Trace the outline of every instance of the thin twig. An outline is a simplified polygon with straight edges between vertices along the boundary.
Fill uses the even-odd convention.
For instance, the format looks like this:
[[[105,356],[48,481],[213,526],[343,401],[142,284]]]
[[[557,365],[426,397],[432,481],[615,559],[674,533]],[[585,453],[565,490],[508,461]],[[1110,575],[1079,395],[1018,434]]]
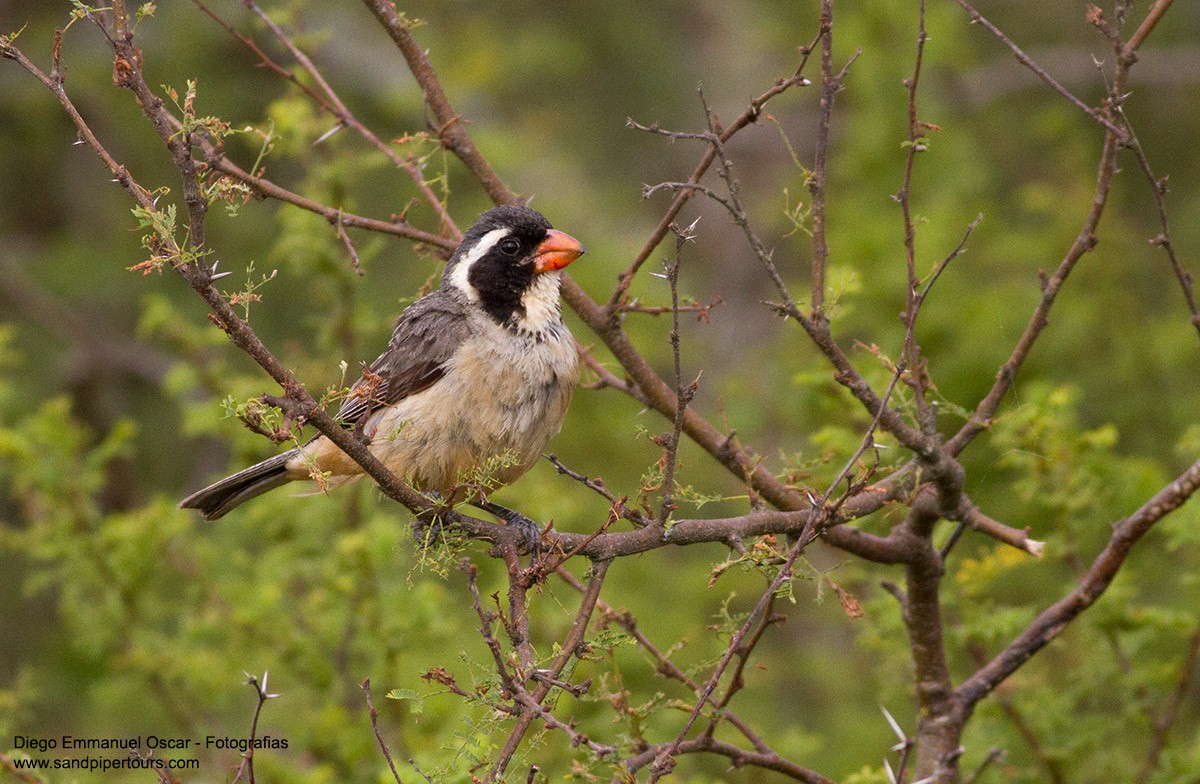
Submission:
[[[1005,756],[1004,750],[998,747],[991,749],[985,758],[971,775],[965,780],[964,784],[977,784],[980,780],[982,776],[991,765],[1003,760]]]
[[[207,163],[215,169],[247,185],[259,195],[285,202],[322,216],[333,226],[355,227],[386,234],[390,234],[429,246],[445,258],[459,245],[456,240],[413,227],[404,220],[385,221],[349,213],[293,192],[265,178],[243,170],[229,159],[221,150],[206,139],[200,138],[198,142]],[[176,130],[183,126],[173,117],[169,117]]]
[[[235,28],[205,5],[201,0],[192,0],[195,6],[229,34],[237,39],[259,58],[260,64],[267,67],[290,82],[324,110],[331,114],[336,114],[334,108],[320,95],[310,87],[302,82],[292,71],[279,64],[257,45],[254,39],[241,33]]]
[[[1012,699],[1005,687],[996,688],[993,695],[1006,719],[1044,771],[1045,779],[1052,784],[1066,784],[1067,779],[1062,768],[1062,760],[1044,745],[1022,711]],[[978,667],[984,665],[987,659],[983,646],[973,640],[967,647],[968,651]]]
[[[533,721],[543,710],[541,706],[571,659],[578,656],[593,612],[596,606],[610,562],[603,560],[594,562],[589,580],[571,628],[561,646],[560,653],[547,669],[542,672],[539,684],[531,696],[532,703],[524,703],[526,709],[518,718],[505,743],[497,754],[484,782],[496,781],[504,772]]]
[[[1009,48],[1017,60],[1070,102],[1102,126],[1118,140],[1124,141],[1125,135],[1123,130],[1101,111],[1089,106],[1069,91],[1026,53],[1010,38],[984,17],[966,0],[956,0],[972,18],[974,22],[985,28]]]
[[[361,267],[361,260],[353,243],[345,231],[344,223],[341,215],[339,214],[336,224],[337,232],[351,258],[351,267],[355,274],[361,276],[363,273]]]
[[[835,96],[841,89],[840,80],[835,77],[832,64],[833,10],[833,0],[822,0],[820,15],[820,33],[822,82],[812,171],[808,181],[811,203],[812,236],[811,241],[811,318],[818,323],[826,322],[825,303],[826,287],[825,278],[829,252],[826,237],[826,177],[830,134]]]
[[[267,700],[279,696],[267,692],[268,675],[265,670],[261,682],[254,676],[246,672],[246,684],[254,687],[258,699],[253,716],[246,750],[242,755],[242,759],[232,781],[236,784],[244,774],[248,775],[249,784],[255,784],[255,778],[253,760],[257,735],[257,727],[263,706]]]
[[[656,757],[649,781],[652,784],[673,770],[675,755],[714,692],[721,678],[747,637],[771,604],[781,587],[792,578],[792,570],[797,559],[822,530],[830,513],[826,506],[834,492],[850,474],[858,458],[874,444],[874,436],[880,424],[881,415],[904,369],[901,361],[883,398],[879,413],[872,421],[855,454],[829,486],[821,499],[813,503],[813,511],[800,535],[791,547],[779,570],[741,626],[732,636],[725,652],[710,676],[688,718],[672,743],[661,750]]]
[[[395,765],[392,755],[379,727],[378,720],[378,713],[373,703],[371,694],[370,679],[366,678],[361,682],[360,687],[363,691],[368,709],[370,721],[377,743],[385,758],[396,784],[403,784]]]
[[[455,154],[478,180],[491,199],[498,204],[511,204],[519,201],[517,195],[507,187],[472,141],[461,116],[453,109],[429,60],[426,49],[418,43],[412,33],[412,25],[402,18],[391,0],[363,0],[400,50],[424,94],[424,100],[438,123],[432,129],[445,147]]]
[[[1063,598],[1045,610],[998,654],[959,686],[956,693],[969,709],[1068,627],[1070,623],[1099,599],[1141,537],[1168,514],[1179,507],[1200,489],[1200,462],[1196,462],[1129,516],[1115,524],[1109,542],[1089,567],[1083,579]]]
[[[1127,144],[1133,151],[1150,187],[1159,221],[1160,233],[1150,240],[1151,244],[1162,248],[1167,255],[1185,300],[1193,327],[1200,333],[1200,313],[1194,291],[1194,275],[1186,269],[1178,254],[1172,237],[1166,209],[1165,196],[1168,190],[1166,177],[1159,179],[1155,175],[1145,151],[1124,114],[1123,110],[1118,109],[1119,114],[1128,132],[1129,140]]]
[[[637,770],[660,759],[669,746],[673,756],[702,753],[710,753],[729,758],[732,768],[754,767],[779,773],[803,784],[835,784],[832,780],[815,771],[790,762],[774,752],[751,752],[724,741],[705,735],[678,743],[665,743],[652,745],[626,761],[623,775],[612,778],[613,784],[623,784],[631,780]]]
[[[637,272],[650,257],[670,231],[670,226],[682,208],[691,197],[689,192],[683,191],[678,194],[627,269],[619,275],[618,284],[604,309],[606,314],[613,315],[623,302]],[[802,74],[820,35],[811,44],[801,49],[801,58],[798,66],[790,77],[777,80],[773,86],[753,100],[748,108],[722,131],[722,141],[727,142],[742,129],[755,122],[762,115],[764,107],[771,99],[792,87],[808,85],[808,81]],[[715,151],[710,148],[706,151],[688,179],[690,183],[697,184],[707,171],[715,158]]]
[[[252,0],[241,0],[261,20],[321,89],[328,101],[319,104],[334,115],[340,123],[353,129],[412,179],[423,199],[434,211],[441,225],[455,241],[460,241],[463,235],[446,210],[445,205],[430,188],[419,165],[413,159],[400,156],[392,147],[381,140],[352,113],[320,73],[311,60],[292,40],[281,27]]]
[[[948,454],[957,455],[980,433],[991,425],[992,419],[1015,380],[1017,374],[1049,321],[1049,314],[1066,280],[1082,257],[1094,248],[1098,241],[1095,233],[1105,209],[1116,171],[1115,160],[1118,144],[1116,136],[1110,133],[1106,137],[1098,165],[1096,188],[1091,207],[1074,241],[1053,274],[1042,278],[1042,296],[1021,336],[1007,359],[1000,368],[992,387],[981,400],[968,420],[946,444],[945,449]]]
[[[655,669],[658,674],[677,681],[685,686],[699,697],[703,687],[683,671],[657,646],[642,631],[633,615],[628,611],[617,611],[602,600],[598,600],[596,606],[603,616],[603,625],[615,624],[623,629],[633,640],[655,660]],[[723,720],[733,726],[744,735],[757,751],[770,754],[770,749],[760,736],[751,729],[748,724],[727,708],[721,715]],[[581,594],[586,590],[584,584],[570,572],[560,566],[555,572],[561,579]]]
[[[917,422],[927,435],[932,435],[936,429],[935,417],[931,413],[927,397],[927,392],[930,382],[921,359],[921,350],[916,338],[916,324],[919,305],[915,233],[911,209],[911,187],[916,155],[926,148],[922,140],[924,134],[918,118],[917,98],[925,45],[927,38],[925,23],[925,0],[920,0],[918,8],[918,31],[916,52],[912,76],[905,81],[908,92],[908,123],[907,146],[902,185],[894,199],[900,204],[904,230],[903,239],[906,266],[905,309],[904,313],[905,327],[903,354],[910,369],[908,383],[912,390]]]
[[[676,237],[674,260],[666,266],[666,276],[669,284],[672,306],[672,328],[668,338],[672,349],[675,392],[678,403],[673,421],[673,427],[664,446],[664,462],[661,497],[661,504],[658,521],[660,525],[666,525],[677,506],[674,500],[674,485],[684,416],[698,389],[698,378],[689,384],[683,382],[681,366],[679,303],[678,289],[683,246],[694,238],[695,221],[690,227],[682,228],[673,224],[671,228]]]
[[[1030,539],[1027,531],[1013,528],[993,519],[982,512],[964,495],[961,504],[951,518],[969,527],[1013,547],[1039,558],[1044,555],[1045,542]]]
[[[1152,31],[1172,4],[1174,0],[1156,0],[1135,32],[1128,40],[1122,50],[1123,59],[1130,62],[1145,39]]]

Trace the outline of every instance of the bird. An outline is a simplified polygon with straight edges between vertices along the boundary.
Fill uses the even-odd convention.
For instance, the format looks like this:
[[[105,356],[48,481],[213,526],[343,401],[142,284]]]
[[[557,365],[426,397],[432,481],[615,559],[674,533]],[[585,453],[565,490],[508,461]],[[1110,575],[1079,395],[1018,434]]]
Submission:
[[[486,490],[510,483],[527,471],[561,427],[580,374],[575,342],[561,315],[560,287],[563,268],[586,252],[580,241],[554,228],[540,212],[526,206],[508,205],[487,209],[467,232],[445,266],[440,287],[411,304],[398,318],[387,347],[349,388],[334,418],[366,442],[370,451],[396,475],[447,504],[460,497],[510,524],[538,526],[526,517],[486,500]],[[315,480],[323,491],[361,478],[363,469],[322,434],[307,442],[233,474],[182,499],[179,507],[199,510],[205,520],[216,520],[247,501],[288,483]]]

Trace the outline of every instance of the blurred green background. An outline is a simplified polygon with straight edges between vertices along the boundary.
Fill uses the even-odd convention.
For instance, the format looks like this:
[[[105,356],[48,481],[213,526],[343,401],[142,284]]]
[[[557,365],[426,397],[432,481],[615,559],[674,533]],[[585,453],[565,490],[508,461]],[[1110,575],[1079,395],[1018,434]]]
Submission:
[[[467,684],[494,680],[461,574],[417,552],[404,513],[364,485],[327,497],[266,496],[211,526],[173,507],[184,494],[275,449],[227,414],[227,406],[276,389],[207,319],[203,305],[177,277],[127,271],[145,257],[128,198],[77,136],[54,97],[15,63],[0,64],[0,751],[17,736],[239,735],[247,732],[255,700],[241,673],[268,670],[279,699],[267,704],[259,731],[289,739],[289,748],[255,757],[263,781],[386,781],[357,683],[370,676],[392,750],[441,781],[459,781],[505,737],[504,723],[419,679],[441,665]],[[641,199],[643,184],[686,179],[703,149],[625,128],[627,118],[684,131],[703,127],[697,84],[718,116],[730,121],[779,77],[790,75],[818,28],[815,2],[401,3],[475,141],[509,185],[590,248],[571,274],[602,302],[667,206],[667,196]],[[947,564],[947,643],[957,680],[973,672],[972,648],[992,653],[1068,588],[1119,519],[1200,454],[1200,350],[1166,257],[1146,242],[1160,232],[1148,187],[1127,152],[1095,250],[1080,262],[994,428],[965,453],[969,493],[985,512],[1050,543],[1039,562],[968,533]],[[984,220],[925,305],[918,331],[941,402],[941,430],[951,434],[992,382],[1040,296],[1036,273],[1056,267],[1090,206],[1101,134],[1092,121],[1039,83],[954,3],[930,2],[919,117],[940,127],[918,159],[913,194],[921,275],[953,249],[978,213]],[[971,771],[997,746],[1007,755],[982,781],[1132,781],[1197,623],[1200,518],[1190,504],[1153,532],[1100,605],[1012,680],[1008,698],[1039,741],[1033,748],[994,699],[969,724],[963,768]],[[911,662],[895,602],[878,584],[903,574],[820,551],[760,649],[734,707],[783,755],[840,781],[879,782],[891,737],[880,704],[915,731]],[[697,408],[760,455],[771,470],[820,489],[850,455],[869,421],[800,332],[760,304],[775,295],[737,230],[717,207],[694,200],[681,219],[702,218],[683,259],[683,294],[719,306],[683,324],[684,375],[703,373]],[[904,258],[898,205],[906,136],[905,89],[916,47],[915,3],[884,0],[835,7],[837,65],[859,50],[834,114],[828,211],[835,336],[895,358],[900,348]],[[354,276],[343,244],[318,216],[254,200],[231,216],[214,207],[207,237],[232,291],[277,269],[250,312],[251,325],[312,390],[324,390],[383,348],[395,316],[438,271],[437,261],[400,240],[353,231],[365,275]],[[265,176],[319,201],[376,218],[402,212],[415,189],[384,157],[346,129],[315,146],[333,122],[190,3],[168,0],[137,31],[150,84],[177,88],[198,80],[197,110],[274,136]],[[698,678],[724,649],[730,625],[753,605],[765,583],[757,569],[735,567],[710,586],[710,573],[729,553],[715,545],[649,553],[613,565],[603,599],[633,612],[648,635]],[[1147,41],[1125,107],[1159,176],[1169,176],[1173,241],[1194,271],[1200,250],[1200,8],[1178,2]],[[425,129],[419,91],[392,43],[359,3],[265,3],[358,116],[385,141]],[[799,301],[807,298],[809,238],[787,213],[809,199],[801,164],[812,165],[818,89],[793,88],[729,146],[745,199]],[[614,628],[572,675],[596,679],[588,698],[558,706],[601,743],[673,738],[692,694],[654,674],[654,664]],[[65,35],[66,89],[107,148],[146,186],[179,189],[166,154],[129,95],[112,86],[110,49],[94,25],[79,21]],[[632,497],[661,454],[649,438],[670,426],[612,390],[583,390],[552,450],[568,465]],[[1113,65],[1106,40],[1084,22],[1085,3],[980,2],[978,7],[1086,102],[1098,103]],[[496,499],[565,530],[591,531],[604,520],[607,504],[542,463]],[[43,68],[69,4],[0,0],[0,35],[24,28],[15,44]],[[745,512],[744,489],[700,451],[685,447],[678,481],[719,500],[682,516]],[[1200,762],[1200,702],[1193,686],[1153,782],[1195,781]],[[611,775],[550,733],[518,757],[513,782],[538,762],[548,780]],[[415,140],[463,228],[489,203],[455,160]],[[577,597],[558,583],[534,597],[535,642],[547,657],[570,623]],[[669,320],[631,313],[625,326],[659,369],[670,372]],[[240,2],[213,0],[212,8],[290,67],[292,62]],[[761,771],[726,771],[720,760],[684,760],[677,774],[685,781],[770,781]],[[669,304],[662,248],[633,286],[643,304]],[[228,781],[238,755],[205,751],[196,781]],[[244,132],[227,141],[231,156],[247,168],[260,152],[260,136]],[[474,546],[485,595],[505,587],[496,566]],[[888,370],[861,347],[854,361],[882,390]],[[148,781],[144,773],[50,777],[55,781]],[[847,618],[830,581],[863,603],[865,618]],[[430,208],[417,204],[408,219],[436,231]],[[859,524],[880,533],[893,519],[883,513]],[[569,315],[581,343],[599,343]]]

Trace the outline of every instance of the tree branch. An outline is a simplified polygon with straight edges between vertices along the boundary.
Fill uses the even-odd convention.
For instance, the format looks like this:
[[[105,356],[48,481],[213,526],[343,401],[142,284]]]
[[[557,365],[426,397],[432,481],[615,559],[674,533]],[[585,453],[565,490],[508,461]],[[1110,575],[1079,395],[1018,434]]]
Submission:
[[[1189,499],[1200,487],[1200,460],[1191,466],[1128,517],[1116,523],[1112,537],[1090,566],[1080,582],[1070,593],[1038,615],[1036,619],[997,655],[962,684],[957,691],[968,713],[984,697],[1042,648],[1064,631],[1067,626],[1102,595],[1136,544],[1154,525]]]

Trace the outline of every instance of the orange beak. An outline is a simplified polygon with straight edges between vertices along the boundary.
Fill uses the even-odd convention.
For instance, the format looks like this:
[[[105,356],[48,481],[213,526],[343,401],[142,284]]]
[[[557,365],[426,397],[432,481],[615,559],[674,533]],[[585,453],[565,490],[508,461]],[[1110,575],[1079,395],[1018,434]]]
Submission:
[[[585,253],[585,249],[580,242],[564,232],[551,229],[545,238],[536,249],[534,263],[534,272],[539,274],[550,271],[560,270]]]

